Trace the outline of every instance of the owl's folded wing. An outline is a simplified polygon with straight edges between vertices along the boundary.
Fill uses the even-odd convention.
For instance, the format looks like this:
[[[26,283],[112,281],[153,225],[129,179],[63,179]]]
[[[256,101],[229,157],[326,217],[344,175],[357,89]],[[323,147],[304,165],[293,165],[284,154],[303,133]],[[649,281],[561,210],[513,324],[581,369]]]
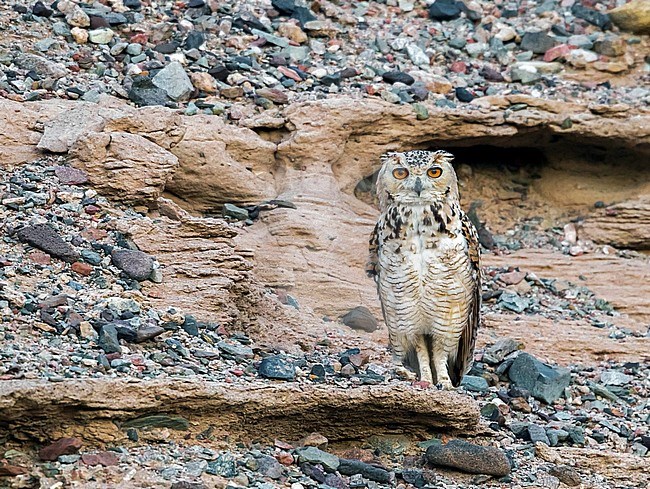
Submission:
[[[366,273],[369,277],[373,278],[377,278],[379,274],[378,263],[378,253],[379,239],[378,235],[379,231],[378,229],[379,223],[377,223],[374,228],[370,236],[369,243],[369,256],[368,261],[366,267]]]
[[[452,366],[450,374],[453,385],[458,386],[464,376],[472,366],[474,350],[477,335],[480,324],[481,288],[480,247],[476,230],[466,214],[461,213],[462,232],[468,245],[468,253],[474,277],[474,289],[469,299],[471,301],[469,308],[468,319],[459,339],[459,344],[455,361]]]

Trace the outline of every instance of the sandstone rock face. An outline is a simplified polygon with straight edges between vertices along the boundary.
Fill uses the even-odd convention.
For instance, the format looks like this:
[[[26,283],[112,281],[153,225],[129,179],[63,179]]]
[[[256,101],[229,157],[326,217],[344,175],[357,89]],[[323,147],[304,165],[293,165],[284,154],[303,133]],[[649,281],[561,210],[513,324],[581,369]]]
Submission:
[[[181,439],[198,434],[209,426],[213,428],[215,437],[227,434],[231,440],[271,440],[283,437],[296,440],[311,432],[320,432],[332,441],[358,439],[385,432],[387,426],[409,433],[426,435],[428,429],[442,429],[454,432],[471,433],[476,431],[479,415],[477,404],[454,392],[422,390],[410,387],[395,389],[388,386],[366,386],[343,389],[314,385],[252,383],[245,386],[210,382],[157,380],[137,382],[114,379],[83,379],[54,384],[42,381],[3,381],[0,386],[0,422],[17,432],[27,433],[37,438],[60,436],[79,436],[86,440],[104,442],[125,440],[127,426],[142,426],[145,416],[162,415],[167,417],[174,428],[170,434]]]
[[[597,243],[614,245],[620,247],[650,249],[650,193],[642,199],[618,203],[610,206],[600,212],[595,213],[588,217],[583,223],[580,235]]]
[[[132,205],[144,205],[154,207],[165,186],[172,176],[178,164],[178,160],[175,156],[154,143],[138,135],[118,132],[109,133],[101,132],[90,132],[76,141],[69,150],[73,166],[85,171],[89,176],[90,183],[98,190],[117,201]]]
[[[166,189],[188,203],[189,208],[199,211],[213,211],[226,202],[254,202],[275,197],[276,193],[274,186],[275,151],[276,145],[261,138],[252,130],[225,124],[220,118],[209,116],[195,116],[183,119],[185,132],[182,140],[171,149],[181,162],[180,167]]]
[[[39,150],[44,150],[56,153],[67,153],[73,144],[83,135],[93,132],[101,132],[105,124],[105,119],[100,116],[97,111],[87,106],[81,106],[69,111],[64,111],[55,118],[49,121],[45,125],[45,131],[37,146]]]

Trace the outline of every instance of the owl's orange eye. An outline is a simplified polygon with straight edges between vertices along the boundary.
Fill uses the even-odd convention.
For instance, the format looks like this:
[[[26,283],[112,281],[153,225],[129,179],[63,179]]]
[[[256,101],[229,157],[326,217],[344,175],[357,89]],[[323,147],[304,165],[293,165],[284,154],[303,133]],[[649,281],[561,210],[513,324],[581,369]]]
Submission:
[[[409,172],[406,168],[400,167],[395,169],[394,169],[392,173],[395,178],[399,180],[405,179],[409,174]]]
[[[427,169],[427,173],[428,177],[432,178],[436,178],[440,177],[442,173],[442,169],[440,168],[434,167]]]

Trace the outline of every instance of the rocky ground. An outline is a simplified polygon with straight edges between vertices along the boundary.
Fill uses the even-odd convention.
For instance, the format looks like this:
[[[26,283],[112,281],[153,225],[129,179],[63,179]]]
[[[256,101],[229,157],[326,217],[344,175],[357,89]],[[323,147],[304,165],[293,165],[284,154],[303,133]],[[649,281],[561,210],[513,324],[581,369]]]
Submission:
[[[374,308],[356,307],[339,321],[337,309],[350,309],[344,289],[336,309],[329,290],[304,294],[319,280],[295,279],[296,291],[262,268],[279,268],[264,246],[279,246],[285,236],[312,252],[327,248],[295,224],[312,197],[281,190],[286,182],[276,183],[276,193],[247,191],[265,178],[254,160],[274,157],[281,145],[298,148],[310,102],[363,100],[399,121],[406,117],[384,108],[388,104],[410,107],[416,122],[445,115],[454,122],[508,99],[504,117],[521,129],[540,117],[535,104],[555,117],[558,130],[571,131],[594,115],[639,117],[638,141],[615,134],[630,149],[644,137],[642,111],[649,101],[647,46],[642,15],[605,14],[625,2],[553,1],[541,2],[298,2],[282,0],[252,2],[111,0],[89,3],[60,0],[56,2],[3,2],[0,8],[0,96],[15,102],[38,102],[43,114],[25,124],[15,108],[0,116],[30,137],[28,156],[7,149],[0,170],[0,314],[0,427],[0,487],[292,487],[645,487],[648,483],[650,360],[647,354],[650,315],[640,302],[647,279],[648,257],[619,244],[644,247],[644,233],[619,226],[646,204],[618,205],[620,194],[588,204],[604,214],[583,238],[582,206],[538,216],[550,189],[533,183],[539,175],[506,165],[510,187],[482,193],[483,174],[465,165],[458,172],[468,194],[489,197],[494,206],[472,206],[485,251],[484,327],[473,368],[457,394],[440,393],[392,362]],[[214,151],[238,156],[231,169],[255,176],[218,196],[192,195],[187,163],[203,151],[198,134],[207,127],[226,142]],[[359,230],[372,220],[369,168],[352,180],[333,163],[339,186],[358,198],[352,223]],[[163,105],[171,109],[142,116],[114,101],[66,119],[70,100],[105,103],[105,94],[135,105]],[[554,103],[591,108],[591,114],[565,117]],[[293,269],[306,277],[324,263],[307,258]],[[233,130],[232,126],[257,131],[259,148]],[[615,229],[603,241],[587,239],[605,225]],[[133,169],[148,164],[155,170],[133,178]],[[600,278],[590,269],[606,259]],[[614,130],[597,128],[589,134],[612,134]],[[354,278],[334,279],[358,288]],[[103,145],[110,149],[100,159],[95,152]],[[203,117],[219,119],[216,130]],[[321,235],[344,229],[323,227]],[[344,144],[354,150],[354,133]],[[124,160],[132,173],[119,173]],[[366,241],[345,235],[345,243]],[[289,156],[296,172],[305,170]],[[219,406],[211,396],[231,402]]]

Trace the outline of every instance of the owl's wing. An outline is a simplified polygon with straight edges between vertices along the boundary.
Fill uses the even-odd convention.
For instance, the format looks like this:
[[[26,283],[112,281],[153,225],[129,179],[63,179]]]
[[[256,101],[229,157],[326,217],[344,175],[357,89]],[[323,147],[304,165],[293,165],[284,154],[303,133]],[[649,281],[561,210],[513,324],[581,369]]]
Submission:
[[[379,223],[377,223],[374,228],[371,234],[369,241],[369,256],[368,261],[366,267],[366,273],[369,277],[377,279],[379,274],[378,261],[379,233]]]
[[[459,344],[456,358],[451,369],[451,379],[454,386],[458,386],[466,372],[470,369],[473,362],[474,349],[477,335],[480,324],[481,290],[480,248],[477,231],[466,214],[461,213],[462,232],[468,245],[468,253],[474,277],[474,289],[469,298],[470,303],[469,308],[469,314],[467,322],[459,340]]]

